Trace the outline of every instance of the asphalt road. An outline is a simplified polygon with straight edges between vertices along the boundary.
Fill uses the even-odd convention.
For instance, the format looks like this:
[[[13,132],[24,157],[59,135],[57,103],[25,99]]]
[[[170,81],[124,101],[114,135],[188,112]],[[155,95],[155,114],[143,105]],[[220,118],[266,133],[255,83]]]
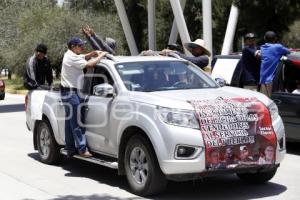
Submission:
[[[6,100],[0,102],[0,171],[0,199],[3,200],[101,200],[114,200],[127,199],[132,200],[143,199],[130,193],[125,177],[118,176],[116,171],[83,161],[72,159],[64,159],[62,163],[58,166],[52,166],[43,164],[38,161],[38,156],[37,152],[33,150],[32,139],[32,135],[27,129],[25,124],[24,101],[24,96],[12,95],[8,94]],[[300,200],[300,144],[288,143],[288,153],[285,158],[275,177],[268,184],[258,185],[252,185],[243,183],[233,175],[218,177],[213,177],[202,180],[178,183],[176,182],[170,182],[165,192],[150,199],[164,199],[168,200],[181,199],[193,199],[214,200],[235,199],[242,200],[246,199],[295,200]]]

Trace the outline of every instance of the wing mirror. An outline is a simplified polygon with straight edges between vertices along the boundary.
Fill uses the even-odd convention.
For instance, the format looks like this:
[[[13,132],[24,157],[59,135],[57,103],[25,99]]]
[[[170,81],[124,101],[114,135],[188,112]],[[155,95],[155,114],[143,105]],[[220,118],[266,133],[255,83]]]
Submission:
[[[96,96],[105,97],[109,97],[114,96],[114,91],[115,93],[113,86],[107,83],[102,83],[104,84],[100,84],[93,87],[93,94]]]
[[[219,78],[215,78],[215,80],[220,87],[223,87],[227,85],[225,84],[227,84],[225,79]]]

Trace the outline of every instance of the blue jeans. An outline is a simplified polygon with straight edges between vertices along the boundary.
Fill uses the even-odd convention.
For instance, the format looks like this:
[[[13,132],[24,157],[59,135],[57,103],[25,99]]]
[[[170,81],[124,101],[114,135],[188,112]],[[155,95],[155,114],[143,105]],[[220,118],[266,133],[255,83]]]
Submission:
[[[78,118],[78,111],[80,115],[81,114],[78,110],[78,108],[81,102],[80,98],[77,93],[76,91],[62,91],[61,93],[62,97],[62,101],[64,104],[65,111],[66,115],[65,126],[65,142],[66,144],[65,149],[69,155],[75,154],[77,150],[79,154],[80,153],[84,153],[86,150],[86,138],[84,132],[84,128],[80,127],[79,122],[80,121],[77,121],[82,119]]]

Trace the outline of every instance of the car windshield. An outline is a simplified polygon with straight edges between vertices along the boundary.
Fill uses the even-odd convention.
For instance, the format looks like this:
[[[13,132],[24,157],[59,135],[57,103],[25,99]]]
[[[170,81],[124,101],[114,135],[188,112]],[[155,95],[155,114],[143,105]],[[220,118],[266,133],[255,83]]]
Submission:
[[[218,87],[214,81],[207,75],[202,71],[196,67],[189,64],[189,63],[182,61],[149,61],[147,62],[124,63],[116,65],[116,69],[117,69],[127,89],[131,91],[138,91],[147,92],[158,91],[173,90],[190,89],[213,88]]]

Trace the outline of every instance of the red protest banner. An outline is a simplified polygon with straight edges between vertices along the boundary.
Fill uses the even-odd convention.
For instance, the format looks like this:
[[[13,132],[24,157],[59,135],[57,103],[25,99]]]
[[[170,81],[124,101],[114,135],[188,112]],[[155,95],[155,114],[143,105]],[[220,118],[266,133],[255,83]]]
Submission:
[[[196,112],[206,149],[206,166],[208,170],[223,169],[228,169],[238,167],[245,167],[255,165],[275,164],[276,145],[277,145],[276,135],[273,129],[270,114],[268,108],[261,102],[255,98],[234,98],[228,99],[218,98],[213,100],[209,100],[189,101],[193,106]]]

